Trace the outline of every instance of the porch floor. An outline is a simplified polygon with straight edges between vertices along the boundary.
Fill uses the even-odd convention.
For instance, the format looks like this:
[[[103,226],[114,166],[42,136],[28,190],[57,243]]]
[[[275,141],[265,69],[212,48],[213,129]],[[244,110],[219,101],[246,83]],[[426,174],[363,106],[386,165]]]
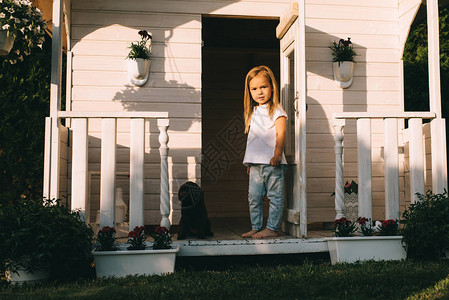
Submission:
[[[250,238],[242,238],[241,234],[250,230],[251,228],[248,217],[219,217],[215,218],[210,218],[211,226],[214,236],[203,240],[195,239],[177,240],[175,234],[173,244],[182,246],[178,256],[213,256],[238,255],[286,254],[307,253],[328,252],[327,244],[324,238],[333,236],[332,230],[322,230],[324,229],[309,230],[307,239],[298,238],[284,233],[275,238],[256,239]]]
[[[215,236],[203,239],[189,238],[182,240],[177,240],[177,232],[173,236],[173,244],[182,246],[177,256],[215,256],[240,255],[290,254],[329,252],[325,238],[333,236],[333,231],[309,226],[308,231],[308,237],[305,239],[292,236],[282,232],[279,237],[273,238],[258,239],[248,238],[242,238],[241,234],[250,230],[251,226],[248,217],[219,217],[215,218],[209,218],[211,223],[211,229]],[[117,242],[124,243],[127,241],[128,224],[124,223],[116,226],[118,239]]]

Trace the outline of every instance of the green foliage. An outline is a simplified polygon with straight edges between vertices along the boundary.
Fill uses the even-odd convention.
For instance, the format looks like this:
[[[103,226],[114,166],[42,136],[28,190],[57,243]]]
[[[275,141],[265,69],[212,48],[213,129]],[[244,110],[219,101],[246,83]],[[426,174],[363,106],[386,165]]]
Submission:
[[[25,199],[0,202],[0,257],[0,270],[9,269],[13,271],[20,267],[31,271],[45,267],[49,268],[53,277],[58,278],[83,274],[87,271],[91,262],[90,253],[93,234],[92,229],[83,222],[78,212],[73,212],[60,201]]]
[[[7,32],[15,37],[14,45],[6,59],[9,63],[14,64],[24,60],[24,56],[29,55],[37,47],[42,47],[42,43],[44,42],[46,24],[39,9],[31,5],[31,1],[25,0],[4,0],[0,2],[0,29],[6,30]]]
[[[328,263],[319,264],[308,262],[295,264],[290,255],[280,262],[276,255],[260,257],[258,264],[252,256],[229,259],[222,257],[215,258],[206,269],[196,270],[189,268],[178,268],[177,272],[164,276],[129,276],[125,278],[86,280],[61,284],[49,283],[19,287],[5,286],[0,289],[0,298],[5,299],[123,299],[270,299],[447,299],[449,295],[448,277],[449,273],[449,261],[435,262],[418,262],[414,261],[396,262],[368,262],[357,264],[341,264],[332,266]],[[226,262],[226,268],[216,270],[215,265]]]
[[[137,33],[141,36],[141,41],[139,41],[135,43],[131,43],[131,45],[127,48],[131,49],[127,57],[127,59],[134,59],[140,58],[148,60],[150,60],[150,52],[147,46],[148,41],[151,40],[152,36],[145,30],[141,30]]]
[[[398,220],[390,219],[389,219],[381,222],[381,224],[379,228],[379,235],[386,236],[393,236],[397,235],[398,231],[398,224],[399,226]]]
[[[335,236],[338,237],[347,237],[354,236],[355,232],[356,232],[357,228],[356,224],[344,217],[343,217],[339,219],[336,219],[334,223],[335,227]]]
[[[355,62],[353,57],[358,56],[353,48],[352,43],[349,37],[346,41],[342,39],[337,43],[338,42],[333,41],[329,47],[332,50],[333,62],[339,62],[346,61]]]
[[[433,194],[427,191],[426,195],[418,194],[419,201],[413,204],[403,213],[403,217],[405,225],[402,230],[403,239],[406,244],[407,253],[409,258],[426,259],[435,259],[444,257],[445,251],[449,251],[449,200],[447,192],[440,194]]]
[[[35,199],[42,194],[43,162],[45,117],[49,114],[51,50],[51,39],[47,38],[42,50],[37,48],[21,62],[14,65],[9,64],[7,57],[0,57],[0,188],[0,202],[4,199],[15,199],[20,198],[22,194]]]
[[[97,251],[113,251],[117,250],[117,248],[115,244],[116,239],[115,235],[116,231],[114,227],[106,226],[104,226],[98,233],[98,234],[96,239],[99,244],[96,248]]]
[[[417,25],[411,30],[406,43],[403,56],[404,66],[405,102],[405,110],[410,111],[429,111],[429,105],[428,68],[427,26],[424,19],[423,23]],[[443,117],[447,118],[449,115],[449,86],[447,83],[449,80],[449,8],[440,9],[439,25],[440,35],[440,63],[442,103]]]

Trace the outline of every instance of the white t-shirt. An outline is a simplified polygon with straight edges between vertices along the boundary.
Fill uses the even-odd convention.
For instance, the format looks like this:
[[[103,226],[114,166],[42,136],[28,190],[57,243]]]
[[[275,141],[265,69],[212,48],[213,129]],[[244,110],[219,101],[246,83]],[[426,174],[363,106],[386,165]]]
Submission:
[[[243,164],[247,166],[251,163],[258,164],[270,164],[270,161],[274,154],[276,143],[276,135],[275,120],[282,116],[287,117],[287,115],[283,109],[279,106],[274,113],[273,118],[269,118],[267,104],[257,106],[252,114],[245,155],[243,162]],[[284,153],[282,153],[281,164],[287,164]]]

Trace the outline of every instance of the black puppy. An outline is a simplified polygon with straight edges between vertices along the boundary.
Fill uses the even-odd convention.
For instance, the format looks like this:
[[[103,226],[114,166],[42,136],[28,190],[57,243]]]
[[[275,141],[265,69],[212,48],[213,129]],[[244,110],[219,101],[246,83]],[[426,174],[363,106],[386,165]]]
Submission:
[[[195,183],[189,181],[180,186],[178,193],[178,198],[181,203],[181,217],[179,225],[179,229],[178,240],[184,239],[188,237],[196,237],[201,239],[212,236],[214,235],[210,228],[211,227],[210,222],[207,216],[207,212],[204,200],[204,194],[200,187]]]

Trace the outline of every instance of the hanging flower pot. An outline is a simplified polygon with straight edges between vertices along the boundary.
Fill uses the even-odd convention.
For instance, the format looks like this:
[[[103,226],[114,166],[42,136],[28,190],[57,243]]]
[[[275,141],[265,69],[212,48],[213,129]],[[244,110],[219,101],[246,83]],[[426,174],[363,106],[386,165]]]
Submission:
[[[151,43],[152,36],[145,30],[141,30],[137,33],[141,36],[141,40],[135,43],[131,43],[129,47],[131,49],[127,57],[128,61],[128,74],[130,82],[134,85],[139,86],[143,86],[147,81],[149,76],[150,60],[150,51],[149,46]]]
[[[8,31],[4,30],[0,30],[0,55],[8,55],[11,50],[14,44],[14,42],[15,36],[9,33]]]
[[[333,65],[334,80],[341,88],[345,88],[349,87],[352,83],[353,79],[354,65],[354,63],[349,61],[344,61],[340,62],[334,62]]]
[[[352,84],[353,78],[354,62],[354,58],[357,54],[353,48],[352,43],[348,36],[348,40],[340,39],[338,43],[334,41],[329,47],[332,51],[333,61],[333,68],[334,80],[339,87],[343,88],[347,88]]]
[[[137,59],[132,59],[128,60],[128,75],[130,79],[131,83],[137,86],[143,86],[147,81],[149,76],[149,72],[151,61],[146,59],[140,58],[135,58]]]

